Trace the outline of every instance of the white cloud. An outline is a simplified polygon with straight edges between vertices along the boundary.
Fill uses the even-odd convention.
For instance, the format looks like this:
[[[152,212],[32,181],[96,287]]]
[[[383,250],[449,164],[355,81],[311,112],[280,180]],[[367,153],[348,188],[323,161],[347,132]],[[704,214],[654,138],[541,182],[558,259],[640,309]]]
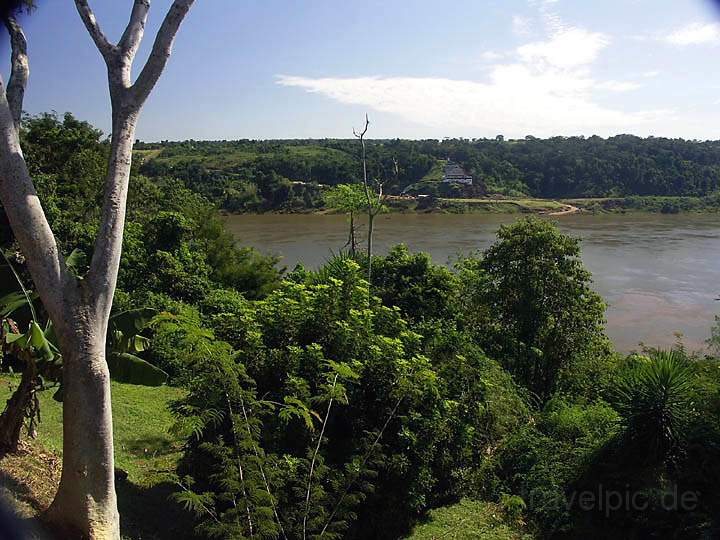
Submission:
[[[699,23],[697,22],[688,24],[675,30],[665,37],[665,41],[674,45],[682,46],[689,45],[720,43],[720,24],[714,23]]]
[[[492,62],[497,61],[505,57],[505,54],[500,52],[494,51],[484,51],[480,56],[481,60],[488,62]]]
[[[642,77],[647,78],[652,78],[656,77],[660,75],[660,71],[654,70],[650,70],[652,71],[646,71],[640,74]]]
[[[614,92],[623,92],[632,91],[638,89],[642,86],[638,83],[630,81],[625,81],[607,80],[609,81],[604,81],[597,84],[596,87],[597,88]]]
[[[573,68],[590,63],[595,60],[601,50],[609,45],[610,41],[609,37],[602,33],[592,32],[579,28],[567,28],[556,33],[548,40],[529,43],[518,48],[517,52],[522,60],[529,63],[545,62],[551,66],[564,69]]]
[[[531,30],[531,23],[529,18],[522,16],[518,15],[514,15],[512,19],[512,30],[515,35],[522,36],[526,36],[530,34]]]
[[[620,132],[650,133],[658,118],[667,119],[673,113],[666,111],[640,111],[628,112],[599,103],[594,98],[595,92],[627,92],[641,87],[637,82],[593,79],[591,65],[612,40],[605,34],[566,25],[557,17],[553,17],[550,24],[546,24],[547,38],[525,44],[501,55],[508,60],[501,63],[499,53],[488,51],[481,56],[490,63],[486,80],[480,81],[439,78],[401,77],[308,78],[300,76],[280,75],[277,81],[282,86],[300,88],[308,92],[323,95],[343,104],[358,105],[384,113],[396,115],[410,122],[431,128],[440,135],[487,136],[502,132],[511,137],[521,137],[526,135],[549,136],[560,134],[591,134],[608,135]]]
[[[602,106],[593,102],[589,95],[594,83],[591,79],[555,72],[537,74],[521,63],[496,67],[491,74],[490,81],[485,83],[472,81],[439,78],[373,77],[316,79],[292,76],[279,76],[278,83],[285,86],[302,88],[309,92],[321,94],[345,104],[360,105],[382,112],[395,114],[409,121],[437,129],[438,133],[462,134],[468,136],[489,136],[499,131],[518,138],[528,134],[543,136],[562,134],[609,134],[642,130],[644,125],[656,116],[654,112],[628,113]]]

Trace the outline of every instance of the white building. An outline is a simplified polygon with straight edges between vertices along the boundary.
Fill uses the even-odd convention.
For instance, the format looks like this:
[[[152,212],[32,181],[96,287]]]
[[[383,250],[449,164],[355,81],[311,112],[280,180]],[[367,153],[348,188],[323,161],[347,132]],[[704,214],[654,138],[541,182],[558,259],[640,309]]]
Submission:
[[[444,169],[443,182],[452,183],[460,183],[469,185],[473,185],[473,177],[462,168],[459,164],[449,161],[448,161]]]

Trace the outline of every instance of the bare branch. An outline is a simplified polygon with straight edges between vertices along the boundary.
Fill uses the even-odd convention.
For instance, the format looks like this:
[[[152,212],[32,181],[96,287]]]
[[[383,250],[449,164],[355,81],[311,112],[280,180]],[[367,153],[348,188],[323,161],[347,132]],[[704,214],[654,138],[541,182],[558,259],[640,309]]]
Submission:
[[[367,267],[368,296],[370,299],[372,282],[371,280],[372,270],[372,254],[374,218],[376,214],[373,213],[373,206],[370,191],[367,169],[366,146],[364,137],[368,130],[369,124],[369,120],[366,112],[364,129],[359,134],[353,127],[353,134],[359,140],[361,147],[361,158],[363,174],[362,180],[367,206],[368,224],[367,247],[368,269]]]
[[[363,139],[368,130],[369,125],[369,121],[368,116],[366,113],[365,124],[364,128],[361,133],[356,132],[355,128],[353,128],[353,133],[356,138]]]
[[[395,404],[390,414],[372,444],[363,457],[359,466],[351,477],[349,482],[347,483],[343,492],[332,511],[319,536],[321,538],[322,538],[352,486],[362,472],[369,458],[389,424],[394,417],[398,409],[404,398],[402,395]]]
[[[101,30],[93,12],[86,0],[75,0],[76,7],[81,18],[101,54],[108,65],[114,57],[117,50],[116,46],[109,42]]]
[[[27,52],[27,42],[22,29],[14,17],[8,16],[4,21],[10,37],[12,50],[11,67],[11,73],[6,92],[7,101],[13,120],[16,129],[19,129],[21,120],[24,96],[25,90],[29,75],[29,64]]]
[[[118,44],[119,49],[126,57],[129,62],[133,60],[141,43],[150,6],[150,0],[135,0],[129,22]]]
[[[181,24],[195,0],[174,0],[159,30],[153,45],[151,53],[146,63],[132,87],[131,91],[136,105],[140,106],[145,101],[157,82],[159,77],[166,65],[172,51],[172,46],[176,35]]]

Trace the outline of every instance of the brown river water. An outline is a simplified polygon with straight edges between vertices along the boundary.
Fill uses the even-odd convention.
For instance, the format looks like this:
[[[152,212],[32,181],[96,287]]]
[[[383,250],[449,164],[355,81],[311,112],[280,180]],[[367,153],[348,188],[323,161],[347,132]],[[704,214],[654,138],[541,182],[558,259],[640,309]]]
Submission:
[[[594,287],[608,303],[606,331],[620,351],[636,350],[640,342],[656,346],[668,346],[676,341],[675,333],[682,333],[685,345],[694,350],[703,349],[715,316],[720,313],[720,260],[720,215],[589,215],[578,214],[556,217],[556,221],[564,232],[582,238],[582,258],[593,274]],[[291,269],[299,261],[314,269],[345,245],[348,227],[346,217],[337,215],[268,215],[228,215],[226,224],[243,245],[253,246],[264,252],[282,255],[281,265]],[[393,244],[406,243],[412,251],[428,251],[436,263],[449,264],[459,254],[487,248],[494,240],[499,225],[519,219],[517,215],[464,214],[460,215],[416,214],[388,214],[376,218],[375,244],[377,253],[385,252]]]

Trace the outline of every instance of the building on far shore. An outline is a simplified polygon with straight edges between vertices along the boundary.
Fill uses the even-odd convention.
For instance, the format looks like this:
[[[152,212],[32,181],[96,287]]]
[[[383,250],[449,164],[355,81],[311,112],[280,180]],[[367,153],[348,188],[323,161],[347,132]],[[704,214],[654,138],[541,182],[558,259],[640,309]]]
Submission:
[[[469,185],[473,185],[473,177],[468,173],[458,164],[448,160],[444,168],[443,182],[450,183],[459,183]]]

